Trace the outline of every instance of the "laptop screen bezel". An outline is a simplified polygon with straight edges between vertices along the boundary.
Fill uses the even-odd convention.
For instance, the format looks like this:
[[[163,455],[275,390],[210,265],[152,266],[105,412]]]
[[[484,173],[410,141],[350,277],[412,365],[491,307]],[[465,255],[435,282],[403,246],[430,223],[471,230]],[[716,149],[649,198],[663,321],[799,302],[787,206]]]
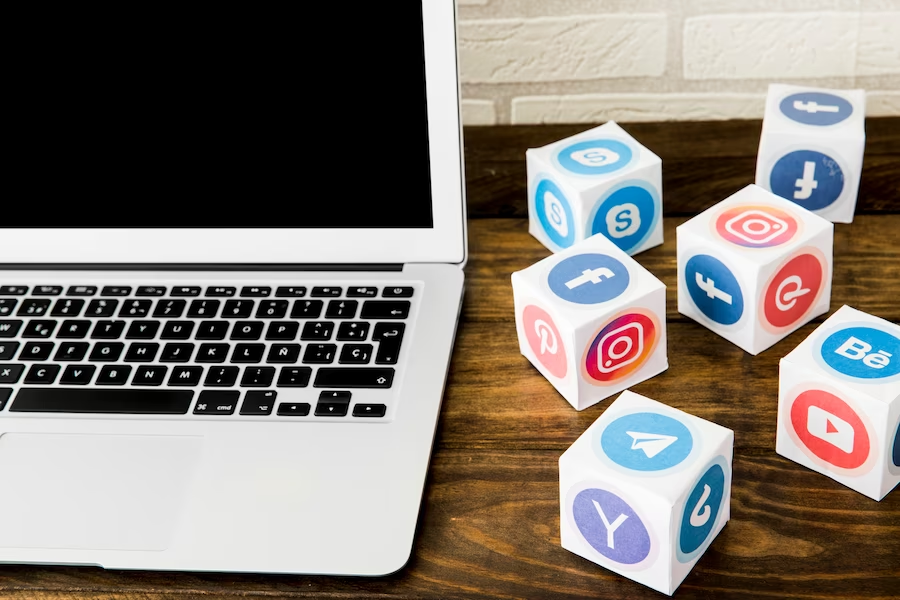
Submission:
[[[4,228],[0,237],[0,264],[307,264],[385,264],[433,262],[463,264],[466,258],[464,189],[454,0],[423,0],[422,4],[433,225],[429,228],[326,228],[126,228]]]

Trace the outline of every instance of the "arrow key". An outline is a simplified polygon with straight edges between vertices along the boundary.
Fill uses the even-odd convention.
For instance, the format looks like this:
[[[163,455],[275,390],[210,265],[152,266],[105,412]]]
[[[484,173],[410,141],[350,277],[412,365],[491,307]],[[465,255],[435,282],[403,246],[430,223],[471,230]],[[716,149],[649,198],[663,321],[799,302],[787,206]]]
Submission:
[[[383,417],[386,413],[386,406],[383,404],[355,404],[352,415],[355,417]]]

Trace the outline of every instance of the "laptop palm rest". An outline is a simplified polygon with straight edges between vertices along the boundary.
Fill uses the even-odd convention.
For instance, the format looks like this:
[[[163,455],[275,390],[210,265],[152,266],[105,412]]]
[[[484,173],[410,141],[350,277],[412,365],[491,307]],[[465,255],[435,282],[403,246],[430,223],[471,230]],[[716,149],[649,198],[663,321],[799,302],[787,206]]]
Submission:
[[[0,487],[16,492],[2,494],[3,511],[0,515],[0,547],[125,550],[166,550],[178,523],[188,489],[201,455],[203,437],[189,436],[45,434],[27,433],[6,433],[0,437]]]

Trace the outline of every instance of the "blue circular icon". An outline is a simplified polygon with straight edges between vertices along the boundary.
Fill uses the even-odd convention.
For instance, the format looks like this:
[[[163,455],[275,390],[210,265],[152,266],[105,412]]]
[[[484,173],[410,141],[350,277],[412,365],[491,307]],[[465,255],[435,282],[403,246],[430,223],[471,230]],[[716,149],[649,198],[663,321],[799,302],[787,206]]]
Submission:
[[[892,455],[892,460],[895,467],[900,467],[900,423],[898,423],[897,431],[895,435],[893,446]]]
[[[725,472],[727,464],[722,457],[718,457],[710,467],[703,474],[687,498],[682,515],[677,553],[678,559],[682,562],[688,562],[698,555],[713,530],[722,507],[725,494],[726,477]]]
[[[561,248],[571,247],[575,239],[574,218],[570,204],[561,189],[552,180],[542,178],[536,186],[534,200],[534,210],[545,232],[554,243]]]
[[[643,182],[627,182],[623,187],[619,187],[602,200],[596,209],[591,224],[590,235],[601,233],[626,253],[640,246],[648,236],[656,222],[659,211],[656,206],[658,196],[653,189]]]
[[[573,173],[581,175],[604,175],[624,168],[632,159],[632,150],[624,143],[610,139],[597,139],[578,142],[563,148],[557,155],[557,161],[561,167]]]
[[[839,374],[858,379],[879,380],[895,376],[900,372],[900,339],[893,335],[882,330],[864,326],[854,326],[838,330],[830,335],[823,341],[820,352],[825,363]]]
[[[640,563],[651,553],[652,545],[648,530],[634,509],[624,500],[612,492],[597,488],[587,488],[575,495],[572,506],[572,517],[577,528],[588,544],[605,557],[617,563],[629,565]]]
[[[628,288],[630,277],[627,269],[619,260],[604,254],[581,254],[566,258],[553,267],[548,276],[548,284],[552,292],[564,300],[579,304],[597,304],[609,301],[619,296]]]
[[[610,423],[599,436],[599,450],[616,464],[627,469],[645,472],[653,472],[668,469],[678,465],[688,457],[693,447],[693,437],[685,424],[671,417],[658,413],[642,412],[621,416]]]
[[[770,176],[770,186],[773,193],[794,202],[804,208],[814,211],[824,208],[834,203],[839,197],[844,187],[844,173],[836,161],[823,153],[811,150],[800,150],[789,153],[778,160],[772,169]]]
[[[832,125],[842,122],[852,114],[853,108],[851,104],[843,98],[832,94],[817,92],[804,92],[791,95],[782,100],[780,104],[780,109],[783,114],[790,119],[807,125],[826,126]]]
[[[719,324],[730,325],[740,320],[743,312],[743,299],[740,285],[731,271],[720,261],[712,256],[700,254],[690,258],[685,267],[685,284],[694,303],[705,316]]]

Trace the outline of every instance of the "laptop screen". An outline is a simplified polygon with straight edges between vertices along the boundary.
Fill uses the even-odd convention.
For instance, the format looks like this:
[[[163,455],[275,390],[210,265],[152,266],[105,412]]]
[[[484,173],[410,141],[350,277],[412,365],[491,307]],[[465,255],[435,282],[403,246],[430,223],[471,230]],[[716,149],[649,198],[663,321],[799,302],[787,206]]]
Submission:
[[[1,227],[229,228],[434,228],[429,158],[421,3],[415,2],[316,4],[316,14],[298,22],[292,34],[241,31],[211,23],[207,29],[153,35],[116,28],[62,42],[50,31],[45,40],[35,40],[32,48],[43,48],[17,85],[8,85],[7,94],[14,95],[22,137],[13,141],[17,152],[5,171],[18,179],[19,201],[7,200]],[[52,210],[33,210],[36,203],[54,199]]]

